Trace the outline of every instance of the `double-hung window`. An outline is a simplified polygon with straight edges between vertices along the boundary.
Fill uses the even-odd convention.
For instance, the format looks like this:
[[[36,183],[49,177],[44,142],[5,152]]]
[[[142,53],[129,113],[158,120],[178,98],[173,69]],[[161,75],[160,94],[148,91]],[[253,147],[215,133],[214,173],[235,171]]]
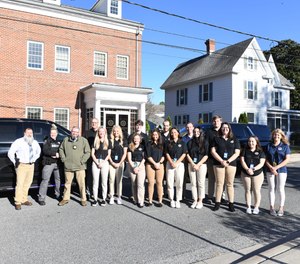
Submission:
[[[114,15],[118,15],[119,11],[119,9],[118,0],[111,0],[110,13]]]
[[[282,92],[280,91],[276,92],[273,92],[272,95],[272,102],[273,106],[280,107],[282,107]]]
[[[27,44],[27,67],[30,69],[43,70],[44,52],[44,44],[40,42],[28,41]]]
[[[99,76],[106,77],[107,69],[107,54],[102,52],[94,52],[94,74],[95,76]]]
[[[200,84],[199,87],[199,103],[206,102],[207,102],[213,101],[213,84],[211,81],[210,83]]]
[[[64,127],[68,129],[69,129],[69,109],[67,108],[55,108],[54,111],[54,121]]]
[[[178,90],[177,89],[176,98],[176,105],[178,106],[183,105],[187,105],[188,103],[188,89],[186,88]]]
[[[70,47],[56,45],[55,48],[55,71],[58,72],[62,72],[69,73],[70,71]]]
[[[26,107],[26,118],[35,119],[41,119],[42,117],[42,107],[35,107],[30,106]]]
[[[128,79],[128,73],[129,61],[129,57],[127,56],[117,55],[117,64],[116,75],[117,79]]]
[[[244,84],[244,97],[245,99],[256,100],[257,98],[257,82],[249,81],[245,81]]]

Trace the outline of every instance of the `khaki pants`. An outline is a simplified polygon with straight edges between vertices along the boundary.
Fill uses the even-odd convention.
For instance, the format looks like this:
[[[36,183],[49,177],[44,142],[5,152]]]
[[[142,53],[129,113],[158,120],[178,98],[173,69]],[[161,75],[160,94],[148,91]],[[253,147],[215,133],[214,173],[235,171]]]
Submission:
[[[139,167],[139,170],[137,174],[134,173],[132,168],[130,169],[130,173],[132,188],[134,200],[141,205],[144,205],[145,187],[145,179],[146,175],[145,170],[145,166],[143,165],[140,166],[139,165],[141,163],[137,162],[137,167],[138,165]]]
[[[76,178],[79,188],[81,199],[81,201],[86,201],[85,179],[85,170],[80,170],[78,171],[73,172],[71,171],[65,171],[65,182],[64,191],[63,200],[70,200],[71,187],[74,176],[75,173]]]
[[[214,171],[216,178],[216,202],[220,202],[221,200],[222,195],[224,186],[224,182],[225,182],[227,190],[228,199],[230,203],[234,203],[234,189],[233,187],[236,170],[236,166],[229,166],[225,168],[225,167],[217,165],[214,165]]]
[[[164,168],[163,164],[160,164],[160,168],[159,170],[155,170],[150,164],[147,164],[146,167],[146,171],[148,182],[148,188],[149,202],[152,203],[154,190],[154,184],[156,180],[156,184],[157,190],[158,200],[161,204],[163,196],[163,182],[164,172]]]
[[[110,188],[109,193],[110,193],[110,197],[113,197],[115,193],[115,180],[116,182],[117,196],[120,197],[122,196],[122,182],[124,166],[124,161],[118,168],[114,168],[114,167],[110,165],[109,172],[109,184]]]
[[[15,205],[20,204],[26,202],[28,199],[28,192],[33,180],[34,168],[34,164],[28,164],[20,163],[16,171],[16,175],[17,175],[16,179],[15,198]]]
[[[174,199],[174,184],[176,188],[176,200],[181,202],[182,198],[184,174],[184,164],[182,161],[176,168],[172,168],[168,161],[166,167],[167,175],[167,179],[168,193],[170,201],[173,201]]]
[[[188,166],[188,169],[190,177],[191,186],[192,196],[193,200],[197,202],[199,198],[200,202],[205,196],[205,181],[207,170],[207,166],[206,164],[202,164],[199,169],[200,170],[193,170],[192,166],[190,163]]]
[[[254,198],[254,207],[258,207],[257,208],[260,206],[261,198],[261,187],[263,183],[264,179],[264,175],[262,171],[258,176],[250,176],[242,172],[241,175],[242,180],[243,180],[245,192],[245,198],[247,206],[248,207],[252,206],[251,205],[251,193],[253,190]]]

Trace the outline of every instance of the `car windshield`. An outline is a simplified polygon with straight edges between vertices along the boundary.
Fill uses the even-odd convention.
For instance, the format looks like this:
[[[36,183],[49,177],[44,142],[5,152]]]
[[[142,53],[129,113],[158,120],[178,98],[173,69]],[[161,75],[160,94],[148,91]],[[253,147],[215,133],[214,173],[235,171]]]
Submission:
[[[269,141],[270,139],[271,133],[269,127],[263,125],[259,125],[249,124],[248,125],[254,134],[255,135],[260,139],[260,141],[264,140],[265,141]]]

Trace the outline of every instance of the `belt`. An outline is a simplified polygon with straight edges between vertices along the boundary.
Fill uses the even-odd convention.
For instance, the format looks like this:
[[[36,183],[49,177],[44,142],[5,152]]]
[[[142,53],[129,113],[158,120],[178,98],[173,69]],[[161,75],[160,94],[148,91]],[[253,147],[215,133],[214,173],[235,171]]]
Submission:
[[[34,162],[26,163],[24,163],[20,162],[20,164],[30,165],[34,164]]]

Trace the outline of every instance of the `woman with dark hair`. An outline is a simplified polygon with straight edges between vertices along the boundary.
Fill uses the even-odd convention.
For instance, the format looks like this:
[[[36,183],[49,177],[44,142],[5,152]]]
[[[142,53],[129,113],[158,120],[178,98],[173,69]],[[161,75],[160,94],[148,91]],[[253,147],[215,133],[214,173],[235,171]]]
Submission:
[[[168,194],[170,201],[170,206],[173,208],[180,208],[180,200],[182,200],[182,192],[184,176],[184,164],[183,162],[185,158],[187,150],[186,145],[179,137],[179,133],[178,129],[173,127],[170,132],[171,135],[170,140],[166,145],[165,154],[167,161],[166,167],[167,179]],[[174,200],[174,182],[176,189],[176,203]]]
[[[188,153],[187,155],[187,159],[189,163],[188,168],[190,178],[191,186],[193,201],[191,208],[201,209],[203,206],[202,200],[205,198],[205,181],[207,170],[207,166],[206,162],[208,158],[208,143],[205,139],[203,131],[200,128],[196,127],[193,132],[194,134],[191,140],[187,144]]]
[[[127,156],[128,160],[128,163],[130,167],[130,172],[132,188],[133,191],[134,203],[136,202],[138,206],[138,207],[142,208],[144,205],[145,188],[144,184],[146,176],[144,162],[145,164],[145,149],[143,144],[142,143],[142,138],[140,134],[136,133],[134,133],[131,138],[131,142],[129,143]]]
[[[241,153],[240,160],[242,167],[241,177],[243,181],[245,192],[245,198],[247,207],[246,212],[248,214],[252,214],[251,203],[251,192],[255,193],[254,194],[254,205],[253,214],[259,214],[259,207],[261,200],[261,187],[264,180],[263,167],[265,163],[265,155],[261,147],[259,140],[256,136],[249,136],[247,146],[243,149]]]
[[[219,136],[214,138],[214,141],[211,149],[211,153],[214,158],[214,171],[216,178],[216,199],[215,206],[213,210],[215,211],[219,210],[224,184],[225,181],[229,202],[229,209],[231,212],[235,212],[234,205],[234,189],[233,185],[235,176],[237,163],[236,160],[240,153],[240,144],[233,134],[232,129],[229,123],[223,122],[219,131]]]
[[[146,173],[148,181],[149,206],[153,205],[152,204],[154,189],[154,182],[156,182],[157,191],[158,199],[158,207],[162,207],[163,191],[163,185],[164,167],[163,163],[164,163],[163,147],[162,138],[159,130],[156,129],[151,132],[151,141],[147,142],[146,149]]]
[[[267,176],[269,191],[270,210],[270,214],[274,216],[278,215],[279,216],[283,216],[284,214],[285,192],[285,189],[284,189],[287,177],[287,168],[286,166],[289,161],[291,150],[290,152],[289,144],[288,140],[284,133],[281,129],[275,129],[272,133],[272,142],[267,146],[266,155],[266,165],[268,169]],[[278,212],[276,213],[274,205],[275,203],[275,178],[276,182],[277,189],[279,193],[280,204]]]

